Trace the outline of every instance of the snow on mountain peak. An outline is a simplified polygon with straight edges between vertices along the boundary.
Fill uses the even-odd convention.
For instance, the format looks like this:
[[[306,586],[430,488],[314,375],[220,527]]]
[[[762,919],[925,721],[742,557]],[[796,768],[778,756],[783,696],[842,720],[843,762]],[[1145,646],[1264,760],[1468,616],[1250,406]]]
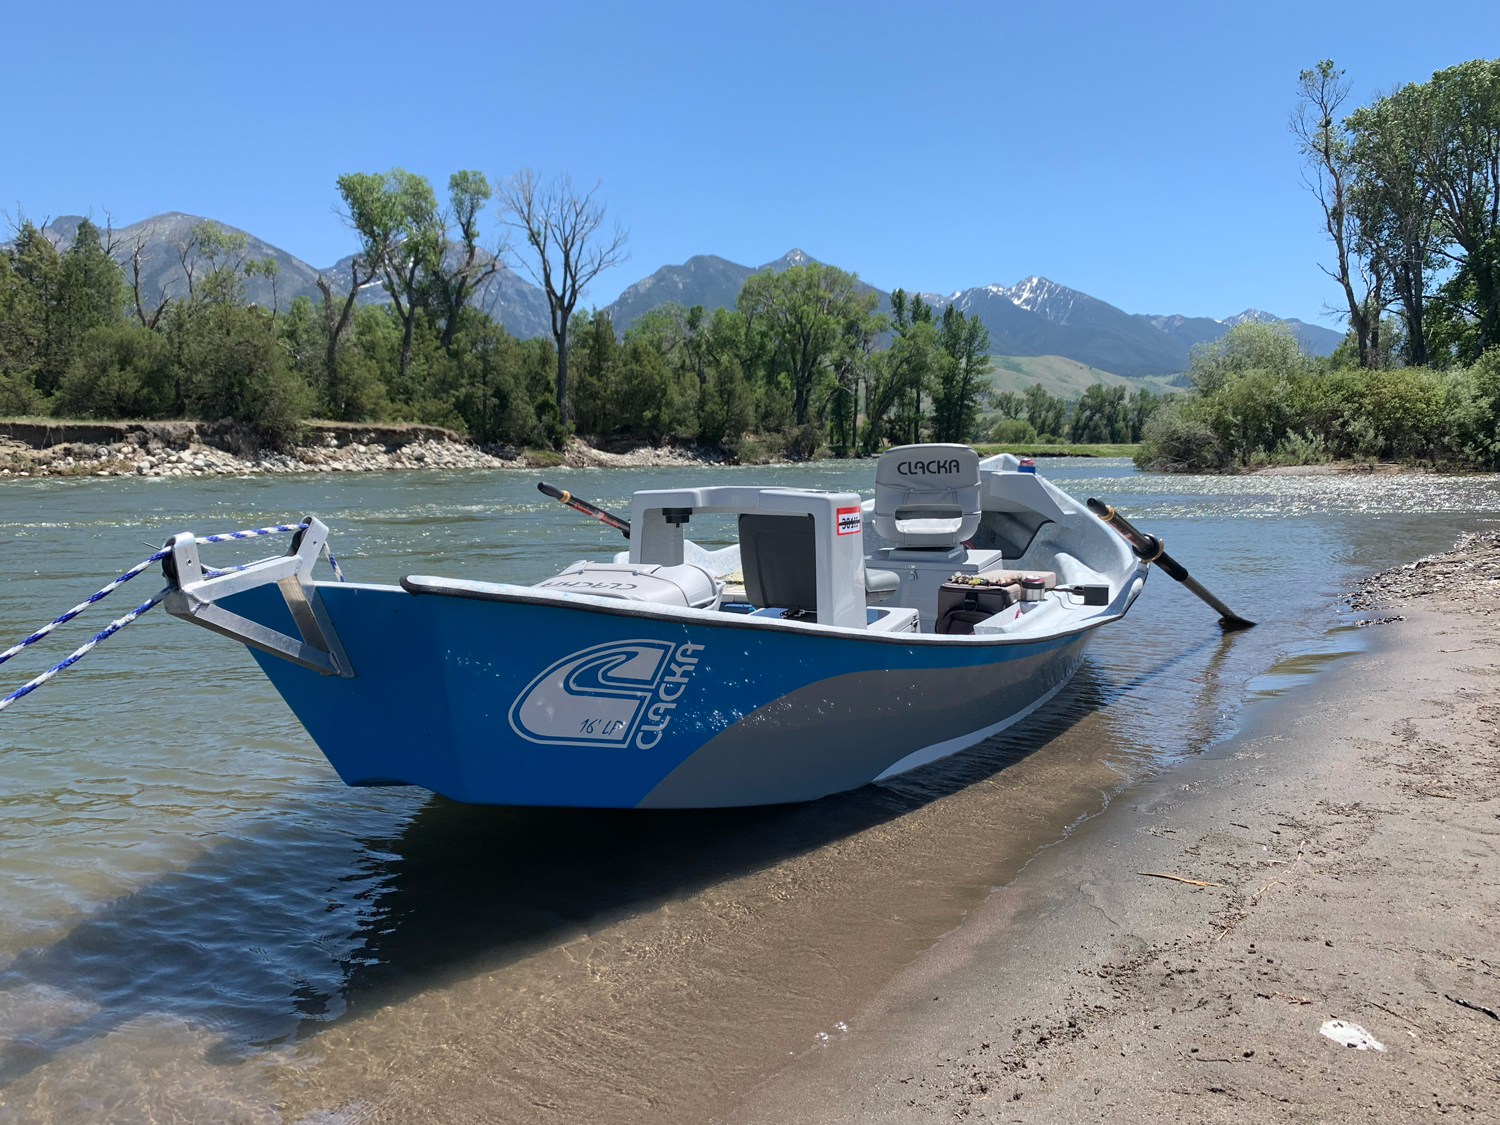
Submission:
[[[1228,326],[1232,326],[1242,323],[1252,321],[1266,323],[1277,323],[1283,319],[1272,314],[1253,308],[1249,308],[1238,314],[1224,318],[1218,322]]]
[[[1082,295],[1077,292],[1032,274],[1008,289],[1000,289],[998,294],[1005,297],[1018,307],[1060,323],[1067,323],[1069,314]]]

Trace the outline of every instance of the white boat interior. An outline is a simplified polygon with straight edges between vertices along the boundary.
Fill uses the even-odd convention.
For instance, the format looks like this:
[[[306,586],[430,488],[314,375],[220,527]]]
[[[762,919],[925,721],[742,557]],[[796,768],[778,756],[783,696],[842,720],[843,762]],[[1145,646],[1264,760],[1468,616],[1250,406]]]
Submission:
[[[856,629],[871,633],[944,633],[957,637],[1035,637],[1058,633],[1121,613],[1139,590],[1138,563],[1123,540],[1078,502],[1009,453],[982,459],[969,446],[925,444],[891,448],[876,463],[874,498],[862,501],[857,493],[738,485],[642,491],[633,496],[630,547],[609,562],[580,561],[534,588],[555,593],[616,599],[711,613],[729,613],[813,629]],[[739,543],[719,550],[704,550],[685,535],[694,515],[726,513],[736,516]]]

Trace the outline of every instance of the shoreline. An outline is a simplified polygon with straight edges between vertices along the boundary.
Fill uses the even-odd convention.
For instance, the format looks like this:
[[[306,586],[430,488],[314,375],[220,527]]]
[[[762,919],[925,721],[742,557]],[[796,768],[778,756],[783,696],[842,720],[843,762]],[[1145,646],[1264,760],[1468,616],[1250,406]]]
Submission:
[[[617,450],[599,449],[574,436],[562,452],[476,444],[454,431],[422,424],[308,423],[308,438],[289,452],[264,451],[241,427],[188,422],[110,423],[0,422],[0,479],[71,477],[165,477],[443,469],[632,468],[724,464],[724,456],[693,447],[656,447],[644,442],[622,442]]]
[[[653,445],[641,439],[622,439],[597,445],[574,435],[562,451],[479,444],[451,429],[418,423],[349,423],[309,421],[307,439],[288,452],[263,451],[243,426],[189,421],[111,422],[18,419],[0,421],[0,479],[71,477],[164,477],[442,469],[644,468],[648,467],[799,464],[780,456],[737,462],[722,452],[697,446]],[[1114,456],[1114,447],[1024,447],[979,444],[981,457],[1004,451],[1037,458]]]
[[[1371,577],[1351,600],[1357,612],[1390,614],[1318,678],[1252,708],[1240,733],[1206,753],[1130,790],[1032,863],[882,989],[839,1037],[800,1056],[718,1119],[734,1123],[970,1120],[1038,1123],[1162,1119],[1287,1122],[1425,1119],[1435,1111],[1481,1120],[1500,1095],[1500,1018],[1500,928],[1500,833],[1499,642],[1491,634],[1500,596],[1483,588],[1500,570],[1500,534],[1462,540],[1459,549]],[[1363,1027],[1385,1049],[1349,1050],[1319,1032],[1332,1019]]]

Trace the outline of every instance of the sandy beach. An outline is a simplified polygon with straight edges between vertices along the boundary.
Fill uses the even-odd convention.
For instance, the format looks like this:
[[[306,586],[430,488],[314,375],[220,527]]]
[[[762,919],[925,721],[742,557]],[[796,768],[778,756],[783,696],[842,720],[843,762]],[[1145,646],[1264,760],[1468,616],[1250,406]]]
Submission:
[[[1252,707],[1237,738],[1121,796],[1066,841],[1047,850],[892,982],[850,1022],[848,1033],[805,1054],[720,1118],[735,1123],[966,1120],[1017,1122],[1149,1121],[1338,1122],[1500,1118],[1500,737],[1497,536],[1462,543],[1459,550],[1375,577],[1353,600],[1359,619],[1382,621],[1349,636],[1359,647],[1301,689]]]

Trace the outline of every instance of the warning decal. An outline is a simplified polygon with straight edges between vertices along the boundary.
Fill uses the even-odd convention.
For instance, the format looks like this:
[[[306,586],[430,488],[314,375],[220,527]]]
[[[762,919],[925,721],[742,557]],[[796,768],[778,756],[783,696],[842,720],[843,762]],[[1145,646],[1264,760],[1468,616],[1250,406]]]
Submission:
[[[859,506],[849,506],[836,509],[837,521],[837,534],[841,535],[857,533],[861,531],[861,515]]]

